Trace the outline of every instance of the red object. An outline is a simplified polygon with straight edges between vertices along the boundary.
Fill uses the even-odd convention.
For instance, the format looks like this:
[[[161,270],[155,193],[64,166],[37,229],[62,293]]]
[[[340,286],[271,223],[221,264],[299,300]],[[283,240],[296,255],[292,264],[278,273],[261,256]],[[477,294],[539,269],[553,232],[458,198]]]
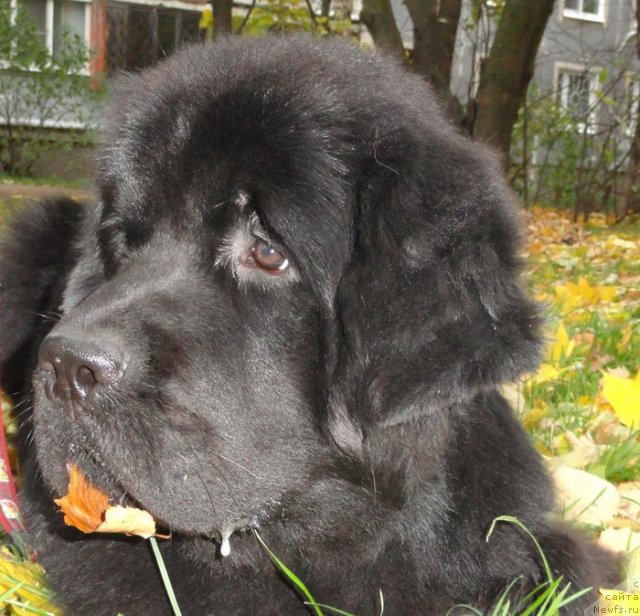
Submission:
[[[89,45],[91,49],[92,54],[90,58],[90,73],[95,87],[99,87],[101,82],[101,78],[106,72],[107,67],[106,62],[106,43],[108,35],[108,23],[106,15],[106,0],[93,0],[91,10],[90,41]]]
[[[3,412],[0,417],[0,523],[6,532],[12,539],[15,545],[21,549],[26,556],[32,555],[26,539],[26,532],[20,516],[19,504],[15,481],[12,473],[9,458],[5,432]],[[2,404],[0,401],[0,411]]]

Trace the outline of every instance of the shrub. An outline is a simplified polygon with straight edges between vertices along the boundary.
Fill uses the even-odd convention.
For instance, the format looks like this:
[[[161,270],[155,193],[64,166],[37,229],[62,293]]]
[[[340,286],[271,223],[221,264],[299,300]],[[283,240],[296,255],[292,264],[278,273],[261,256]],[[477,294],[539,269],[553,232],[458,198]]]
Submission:
[[[55,142],[57,147],[69,147],[88,136],[85,129],[93,114],[97,93],[92,87],[86,70],[90,53],[81,38],[63,30],[61,50],[52,55],[43,43],[29,12],[19,1],[16,10],[11,7],[10,0],[0,0],[0,173],[28,175],[43,145]]]

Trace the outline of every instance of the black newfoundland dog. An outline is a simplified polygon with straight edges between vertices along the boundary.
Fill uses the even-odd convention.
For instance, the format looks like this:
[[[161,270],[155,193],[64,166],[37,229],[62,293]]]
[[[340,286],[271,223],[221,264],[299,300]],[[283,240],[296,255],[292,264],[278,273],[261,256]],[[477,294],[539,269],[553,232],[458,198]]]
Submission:
[[[70,615],[162,615],[170,609],[146,540],[115,535],[85,535],[64,525],[52,498],[66,493],[68,462],[76,465],[114,500],[148,510],[173,539],[160,543],[182,610],[188,615],[289,615],[309,610],[258,544],[252,530],[306,583],[317,601],[363,616],[378,614],[381,590],[386,615],[441,615],[458,602],[488,609],[513,578],[523,576],[513,591],[520,596],[547,578],[534,543],[517,526],[501,522],[488,542],[485,535],[496,515],[517,516],[539,540],[553,570],[575,589],[595,588],[568,612],[576,613],[593,600],[612,569],[607,555],[552,522],[553,493],[540,459],[497,388],[536,367],[540,351],[539,313],[519,285],[518,221],[508,191],[490,154],[451,129],[425,83],[387,61],[339,42],[318,42],[305,38],[230,40],[191,49],[123,83],[112,107],[98,165],[98,203],[86,207],[64,200],[43,204],[17,216],[0,250],[0,356],[4,388],[33,409],[24,430],[25,467],[22,500],[33,543]]]

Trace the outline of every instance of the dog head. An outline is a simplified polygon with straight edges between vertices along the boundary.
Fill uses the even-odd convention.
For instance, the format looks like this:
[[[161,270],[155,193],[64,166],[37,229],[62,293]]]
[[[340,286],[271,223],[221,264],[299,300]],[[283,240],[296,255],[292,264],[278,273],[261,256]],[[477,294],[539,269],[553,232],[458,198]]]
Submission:
[[[34,418],[39,464],[54,492],[65,492],[67,462],[73,461],[115,498],[130,498],[174,530],[203,535],[269,517],[331,470],[339,458],[362,465],[366,442],[387,430],[445,415],[448,408],[534,367],[538,354],[537,313],[518,286],[517,227],[508,192],[492,159],[484,150],[455,134],[436,107],[427,85],[392,64],[342,43],[294,38],[221,42],[208,47],[195,47],[123,83],[112,107],[98,171],[99,203],[86,211],[77,247],[78,259],[65,287],[62,318],[43,342],[34,379]]]

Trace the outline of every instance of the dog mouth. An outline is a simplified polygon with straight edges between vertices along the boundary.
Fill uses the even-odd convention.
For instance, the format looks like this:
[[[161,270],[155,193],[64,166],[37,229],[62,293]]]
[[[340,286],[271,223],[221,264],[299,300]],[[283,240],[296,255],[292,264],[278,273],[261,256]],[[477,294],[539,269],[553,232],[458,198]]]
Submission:
[[[147,538],[151,536],[167,539],[171,537],[171,529],[163,525],[153,514],[131,495],[111,473],[97,453],[84,446],[75,448],[79,450],[74,457],[75,461],[66,463],[69,476],[68,494],[54,501],[65,516],[65,523],[85,532],[112,533],[120,533]],[[228,557],[231,552],[230,537],[235,534],[244,534],[259,527],[257,516],[248,516],[242,518],[226,521],[216,530],[204,537],[218,544],[217,552],[220,557]],[[96,501],[101,502],[104,497],[104,505],[96,510]],[[75,462],[81,458],[81,467]],[[117,515],[111,515],[111,511],[118,511]],[[117,501],[113,501],[116,494]]]
[[[107,494],[110,502],[121,506],[145,509],[144,505],[137,501],[116,475],[103,460],[101,456],[96,450],[85,444],[70,443],[69,447],[68,458],[66,462],[67,470],[71,467],[76,467],[88,480],[95,487]]]
[[[136,496],[135,485],[124,479],[132,468],[119,468],[118,463],[101,453],[99,443],[93,435],[91,429],[82,420],[67,421],[68,414],[64,408],[51,402],[44,394],[44,389],[41,380],[36,380],[34,389],[39,423],[34,426],[40,466],[46,471],[44,475],[54,495],[61,497],[68,493],[71,476],[70,469],[74,467],[94,487],[108,497],[109,504],[147,511],[161,527],[165,529],[170,526],[149,507]]]
[[[149,514],[155,522],[158,534],[212,540],[218,544],[220,557],[229,554],[231,536],[259,526],[258,520],[263,520],[267,509],[262,500],[248,503],[236,497],[234,475],[227,479],[224,467],[211,481],[213,487],[206,482],[212,475],[206,475],[196,454],[191,458],[179,442],[171,444],[177,449],[169,450],[156,431],[146,442],[139,438],[139,426],[116,424],[117,416],[107,411],[99,415],[100,409],[89,409],[72,421],[61,407],[45,397],[41,382],[35,385],[34,428],[38,461],[53,498],[60,499],[69,494],[70,466],[75,467],[88,483],[107,496],[109,505],[141,510]],[[239,464],[230,465],[231,471],[245,468]],[[174,454],[178,464],[171,465]]]
[[[65,524],[76,528],[86,533],[119,533],[147,538],[153,536],[166,539],[171,537],[171,532],[167,532],[165,528],[158,528],[158,522],[155,516],[137,501],[109,472],[94,452],[83,448],[82,455],[82,468],[73,462],[67,462],[66,467],[69,478],[68,486],[65,495],[53,500],[64,515]]]

